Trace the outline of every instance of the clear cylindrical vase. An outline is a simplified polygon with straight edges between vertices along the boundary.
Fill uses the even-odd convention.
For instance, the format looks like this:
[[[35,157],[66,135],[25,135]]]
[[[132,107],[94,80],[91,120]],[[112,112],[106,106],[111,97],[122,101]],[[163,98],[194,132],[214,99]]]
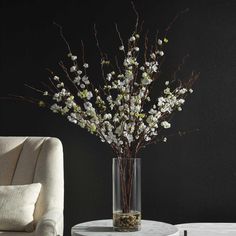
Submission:
[[[115,231],[126,232],[130,232],[137,231],[141,229],[141,158],[114,158],[113,161],[113,227]]]

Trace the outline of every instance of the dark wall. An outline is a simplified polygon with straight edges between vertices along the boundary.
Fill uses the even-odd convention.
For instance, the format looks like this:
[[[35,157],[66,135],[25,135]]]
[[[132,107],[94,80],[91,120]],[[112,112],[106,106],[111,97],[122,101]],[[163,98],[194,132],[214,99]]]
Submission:
[[[151,146],[142,152],[142,198],[143,218],[176,223],[198,221],[235,221],[236,217],[236,102],[236,2],[232,0],[179,1],[137,0],[136,6],[145,22],[145,27],[153,31],[157,29],[163,31],[176,13],[188,7],[190,11],[179,18],[169,34],[169,42],[167,48],[163,75],[174,69],[186,54],[191,54],[184,68],[188,71],[193,69],[201,73],[200,80],[196,83],[193,95],[189,97],[183,111],[175,117],[172,132],[181,129],[190,130],[199,128],[200,132],[170,139],[168,143]],[[96,22],[102,47],[113,53],[118,44],[113,23],[117,22],[125,38],[131,30],[135,20],[129,1],[74,1],[63,3],[49,1],[1,1],[0,10],[0,84],[1,98],[10,94],[29,95],[33,93],[23,87],[24,83],[40,85],[40,81],[46,81],[48,76],[45,68],[61,71],[56,63],[66,55],[66,48],[58,33],[58,29],[52,25],[53,20],[63,25],[66,36],[76,54],[80,54],[80,40],[84,39],[86,55],[91,65],[95,63],[98,56],[93,35],[93,23]],[[0,135],[55,136],[61,139],[64,145],[65,159],[65,235],[70,235],[70,229],[75,223],[96,219],[111,218],[111,161],[113,156],[109,147],[99,142],[97,138],[67,122],[61,117],[26,103],[0,99]],[[100,75],[96,66],[91,71],[92,78],[99,80]]]

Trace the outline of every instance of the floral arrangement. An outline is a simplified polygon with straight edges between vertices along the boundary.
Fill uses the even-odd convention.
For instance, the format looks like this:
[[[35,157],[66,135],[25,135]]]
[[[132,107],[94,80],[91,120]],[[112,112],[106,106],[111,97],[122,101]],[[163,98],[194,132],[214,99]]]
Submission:
[[[142,25],[139,26],[138,12],[134,8],[137,18],[135,28],[131,35],[126,42],[122,38],[117,26],[116,31],[121,44],[117,46],[119,53],[114,62],[108,59],[107,55],[101,51],[97,35],[96,27],[94,27],[96,43],[101,56],[100,63],[103,81],[100,86],[96,87],[92,82],[88,74],[90,66],[85,60],[83,51],[81,60],[73,53],[62,32],[62,28],[58,25],[62,38],[66,42],[68,49],[68,57],[71,66],[67,67],[61,62],[59,64],[64,72],[64,76],[57,75],[50,70],[50,81],[52,86],[45,91],[39,90],[45,97],[44,101],[40,100],[38,104],[50,108],[52,112],[65,116],[69,122],[86,129],[91,133],[99,137],[102,142],[106,142],[111,146],[117,157],[125,158],[136,157],[141,148],[157,141],[167,142],[167,138],[162,134],[165,129],[171,128],[170,118],[174,112],[182,110],[187,94],[194,92],[192,86],[198,74],[192,73],[188,81],[182,82],[175,79],[162,82],[160,79],[160,68],[164,55],[164,49],[168,41],[167,37],[159,38],[156,36],[154,45],[149,45],[149,41],[147,35],[144,36],[143,45],[140,45],[142,36]],[[160,95],[151,99],[151,92],[153,84],[157,82],[164,85],[164,89]]]

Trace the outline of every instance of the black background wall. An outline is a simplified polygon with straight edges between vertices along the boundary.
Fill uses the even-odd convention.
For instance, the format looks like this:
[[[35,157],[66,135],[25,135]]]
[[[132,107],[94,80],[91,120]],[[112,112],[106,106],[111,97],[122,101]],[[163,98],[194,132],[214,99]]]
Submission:
[[[191,130],[199,127],[200,132],[181,137],[170,138],[168,143],[151,146],[142,152],[142,198],[143,218],[174,223],[200,221],[235,221],[236,217],[236,96],[236,2],[232,0],[180,1],[139,0],[135,2],[141,18],[145,20],[145,27],[153,31],[157,29],[163,31],[176,13],[188,7],[190,11],[179,18],[169,34],[169,41],[166,51],[166,59],[163,73],[173,70],[187,53],[191,54],[184,68],[188,71],[193,69],[201,73],[200,80],[196,83],[193,95],[189,97],[183,111],[175,116],[172,132],[180,129]],[[56,71],[60,71],[57,62],[66,57],[66,48],[58,33],[58,29],[52,24],[53,20],[61,24],[75,54],[80,54],[80,40],[84,39],[86,55],[91,66],[96,62],[98,56],[93,35],[93,23],[96,22],[103,49],[113,52],[118,45],[113,23],[117,22],[125,38],[132,29],[135,19],[129,1],[82,1],[44,1],[1,1],[0,10],[0,92],[1,98],[9,94],[30,95],[30,91],[24,88],[23,83],[40,85],[40,81],[47,81],[48,75],[44,68],[48,67]],[[61,139],[64,145],[65,159],[65,235],[70,235],[70,228],[77,223],[94,219],[111,218],[111,163],[113,155],[109,147],[99,142],[97,138],[92,136],[85,131],[67,122],[61,117],[26,103],[0,99],[0,136],[55,136]],[[100,75],[96,66],[91,71],[91,76],[98,81]]]

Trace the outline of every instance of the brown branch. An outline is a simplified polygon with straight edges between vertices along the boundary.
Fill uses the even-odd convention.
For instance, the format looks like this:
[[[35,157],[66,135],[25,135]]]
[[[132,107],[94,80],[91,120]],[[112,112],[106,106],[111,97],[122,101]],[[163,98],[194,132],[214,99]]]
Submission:
[[[119,62],[117,56],[115,56],[115,58],[116,66],[120,74],[122,73],[121,69],[119,65]]]
[[[53,24],[57,26],[59,29],[60,35],[64,42],[66,43],[69,53],[71,53],[71,49],[69,44],[66,39],[63,33],[63,29],[61,25],[60,25],[54,21]]]
[[[159,30],[157,30],[155,36],[155,51],[159,50],[158,49],[158,38]]]
[[[40,83],[53,94],[55,93],[53,89],[47,84],[41,81]]]
[[[39,102],[41,102],[41,100],[29,97],[25,97],[20,95],[9,94],[9,97],[1,98],[0,99],[5,99],[9,100],[22,101],[29,103],[35,104],[35,105],[39,106]],[[46,106],[48,106],[44,103],[46,102],[43,102],[45,107]]]
[[[148,35],[149,31],[148,29],[145,35],[144,50],[144,58],[145,62],[147,62],[147,58],[148,44]]]
[[[144,21],[143,19],[140,25],[139,34],[141,34],[143,30]]]
[[[49,80],[52,85],[56,90],[56,92],[59,92],[59,90],[54,83],[50,77],[49,76]]]
[[[188,12],[189,10],[189,8],[187,8],[177,13],[176,15],[170,23],[165,30],[164,38],[165,37],[166,37],[169,31],[172,27],[173,25],[181,15]]]
[[[151,141],[146,144],[145,145],[145,146],[151,144],[155,144],[159,142],[162,142],[164,137],[171,138],[169,137],[174,137],[178,136],[183,137],[183,136],[198,132],[201,130],[199,128],[195,128],[197,129],[185,130],[179,131],[175,133],[163,136],[160,138],[155,138],[155,140]]]
[[[136,16],[136,20],[134,33],[132,34],[136,34],[137,32],[138,27],[139,23],[139,14],[137,10],[136,9],[135,5],[133,1],[131,1],[132,7],[133,10]]]
[[[81,39],[81,44],[82,56],[82,60],[84,66],[85,63],[85,55],[84,44],[82,40]],[[84,71],[85,75],[87,75],[87,71],[85,67],[83,66]]]
[[[173,80],[172,78],[172,82],[176,81],[176,77],[177,73],[181,71],[186,62],[186,61],[189,56],[189,54],[188,54],[184,56],[181,63],[179,64],[177,68],[174,72],[172,76]]]
[[[64,72],[66,76],[73,85],[74,87],[77,91],[78,93],[79,89],[76,84],[75,84],[70,76],[66,67],[62,61],[61,61],[58,63],[60,67],[61,67]]]
[[[100,61],[101,59],[100,64],[100,66],[103,79],[106,85],[105,73],[104,72],[103,64],[104,56],[102,51],[100,45],[97,35],[96,23],[95,25],[94,23],[94,34],[96,42],[96,45],[100,54]]]
[[[25,84],[23,85],[35,91],[43,94],[45,92],[34,87],[27,84]]]

